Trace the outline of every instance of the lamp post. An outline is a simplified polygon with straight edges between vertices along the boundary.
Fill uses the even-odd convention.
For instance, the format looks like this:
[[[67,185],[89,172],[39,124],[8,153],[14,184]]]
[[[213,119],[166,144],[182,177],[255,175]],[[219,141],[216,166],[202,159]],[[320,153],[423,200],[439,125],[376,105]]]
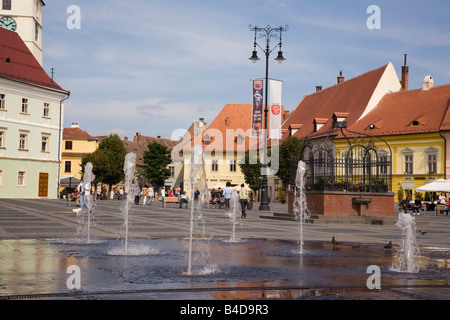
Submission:
[[[282,63],[285,59],[281,50],[282,44],[282,32],[288,30],[288,26],[273,28],[269,25],[264,28],[249,25],[249,30],[255,32],[254,43],[254,48],[252,56],[248,59],[255,63],[260,60],[257,55],[257,46],[265,53],[266,59],[265,92],[264,126],[265,130],[264,135],[264,151],[263,172],[262,177],[261,200],[259,210],[264,211],[268,211],[270,210],[268,194],[267,164],[266,158],[267,156],[267,143],[268,135],[267,137],[268,129],[267,121],[268,105],[268,78],[269,56],[279,46],[278,56],[274,60]],[[272,49],[270,47],[270,38],[279,39],[279,43]],[[266,42],[266,49],[262,48],[257,42],[257,38],[260,39],[265,38]]]

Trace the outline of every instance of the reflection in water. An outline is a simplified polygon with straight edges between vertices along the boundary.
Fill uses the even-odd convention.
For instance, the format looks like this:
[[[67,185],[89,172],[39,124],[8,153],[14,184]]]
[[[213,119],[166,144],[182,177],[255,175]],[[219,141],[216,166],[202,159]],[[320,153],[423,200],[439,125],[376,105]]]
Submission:
[[[118,245],[116,241],[108,241],[87,245],[46,240],[5,240],[0,242],[0,296],[27,294],[72,292],[66,286],[68,265],[78,265],[81,271],[81,290],[88,292],[111,290],[157,290],[160,297],[166,290],[180,290],[178,294],[170,294],[169,299],[185,298],[188,290],[202,292],[210,299],[289,299],[303,297],[322,297],[361,296],[374,297],[374,292],[366,288],[367,266],[376,265],[381,268],[381,286],[450,285],[449,261],[446,253],[435,250],[422,250],[421,273],[410,274],[389,271],[395,253],[380,246],[362,246],[340,245],[338,251],[328,243],[305,242],[308,255],[299,256],[295,253],[298,243],[286,241],[250,240],[239,243],[227,243],[222,239],[208,240],[211,264],[208,269],[186,277],[186,248],[189,244],[187,239],[160,239],[156,240],[135,240],[130,243],[130,248],[158,248],[158,250],[145,250],[134,256],[110,255],[111,250]]]

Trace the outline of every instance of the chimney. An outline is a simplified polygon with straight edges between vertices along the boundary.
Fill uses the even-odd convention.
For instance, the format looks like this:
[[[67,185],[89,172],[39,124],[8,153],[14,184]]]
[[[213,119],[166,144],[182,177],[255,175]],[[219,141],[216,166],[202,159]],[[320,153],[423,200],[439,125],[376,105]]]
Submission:
[[[404,64],[402,67],[402,71],[401,84],[402,88],[404,91],[408,90],[409,71],[409,67],[406,64],[406,60],[407,54],[404,54]]]
[[[124,141],[128,141],[128,137],[124,137]]]
[[[162,136],[157,136],[158,139],[162,138],[160,137]]]
[[[78,123],[72,123],[71,126],[71,128],[79,128],[79,127]]]
[[[316,92],[318,92],[322,91],[322,86],[316,86]]]
[[[434,82],[432,76],[428,75],[424,78],[423,83],[423,90],[425,90],[425,91],[430,89],[434,86]]]
[[[340,71],[340,74],[337,78],[337,83],[340,84],[344,82],[344,76],[342,75],[342,71]]]

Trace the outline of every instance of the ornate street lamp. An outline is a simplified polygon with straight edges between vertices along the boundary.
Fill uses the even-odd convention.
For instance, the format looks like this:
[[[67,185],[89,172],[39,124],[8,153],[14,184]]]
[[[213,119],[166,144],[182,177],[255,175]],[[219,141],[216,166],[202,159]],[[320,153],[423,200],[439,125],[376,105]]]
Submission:
[[[267,164],[266,158],[267,156],[267,138],[268,127],[267,123],[268,103],[268,77],[269,55],[279,46],[278,56],[274,60],[280,63],[287,59],[283,58],[283,53],[281,49],[282,45],[282,32],[288,30],[288,26],[272,28],[269,25],[264,28],[249,25],[249,30],[255,32],[254,43],[254,48],[252,56],[248,59],[255,63],[260,60],[257,55],[257,46],[265,53],[266,59],[265,94],[264,124],[265,131],[264,144],[264,158],[262,179],[261,200],[259,210],[264,211],[270,211],[268,193]],[[279,43],[272,49],[270,47],[270,38],[279,39]],[[266,42],[266,49],[262,48],[257,42],[257,38],[260,39],[265,38]]]

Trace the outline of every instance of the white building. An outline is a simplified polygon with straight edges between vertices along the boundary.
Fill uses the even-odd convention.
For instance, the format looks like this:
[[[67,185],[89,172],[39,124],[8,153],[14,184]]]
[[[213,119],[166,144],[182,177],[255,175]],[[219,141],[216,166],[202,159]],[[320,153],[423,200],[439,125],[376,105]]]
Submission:
[[[45,4],[42,0],[2,0],[2,4],[0,8],[0,27],[4,28],[11,31],[17,32],[26,45],[35,57],[41,66],[42,64],[43,53],[42,46],[42,9]]]
[[[0,198],[56,198],[58,193],[61,153],[62,130],[64,102],[69,96],[69,91],[62,88],[49,77],[31,52],[16,32],[0,28]]]

